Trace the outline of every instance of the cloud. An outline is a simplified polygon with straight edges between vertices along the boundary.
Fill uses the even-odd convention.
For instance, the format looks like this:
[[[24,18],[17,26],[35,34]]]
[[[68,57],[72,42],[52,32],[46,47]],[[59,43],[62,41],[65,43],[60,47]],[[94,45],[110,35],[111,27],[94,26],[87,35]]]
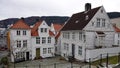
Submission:
[[[93,8],[99,6],[103,5],[107,11],[111,11],[116,10],[116,12],[119,8],[119,4],[120,2],[117,1],[119,0],[115,1],[101,0],[0,0],[0,19],[6,18],[17,17],[21,17],[36,16],[49,16],[53,15],[66,16],[70,16],[74,13],[75,13],[79,12],[84,11],[84,4],[88,2],[93,4],[92,5]],[[111,8],[112,6],[112,10]]]

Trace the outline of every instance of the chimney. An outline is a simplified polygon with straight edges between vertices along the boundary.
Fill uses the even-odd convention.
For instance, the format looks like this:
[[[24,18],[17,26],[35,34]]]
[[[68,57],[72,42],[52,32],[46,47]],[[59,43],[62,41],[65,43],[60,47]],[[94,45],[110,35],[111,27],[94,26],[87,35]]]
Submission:
[[[24,17],[20,17],[22,18],[20,19],[24,21]]]
[[[85,6],[85,11],[87,11],[91,10],[91,3],[86,3]]]

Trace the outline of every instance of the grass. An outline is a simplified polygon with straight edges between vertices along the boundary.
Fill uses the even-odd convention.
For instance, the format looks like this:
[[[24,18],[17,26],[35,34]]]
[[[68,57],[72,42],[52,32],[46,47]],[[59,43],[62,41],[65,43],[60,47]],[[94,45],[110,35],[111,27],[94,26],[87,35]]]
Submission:
[[[108,64],[117,64],[118,62],[118,56],[111,56],[113,57],[109,57],[108,60]],[[97,61],[93,61],[92,64],[92,65],[96,65],[100,64],[100,60],[95,60]],[[105,57],[103,60],[102,58],[102,63],[106,63],[107,59]]]

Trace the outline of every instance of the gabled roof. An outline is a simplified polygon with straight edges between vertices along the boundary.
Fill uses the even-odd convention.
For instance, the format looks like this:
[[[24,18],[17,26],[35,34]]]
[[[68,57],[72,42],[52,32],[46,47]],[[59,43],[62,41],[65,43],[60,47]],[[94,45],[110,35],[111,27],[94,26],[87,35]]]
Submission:
[[[115,32],[120,32],[120,29],[115,25],[113,25]]]
[[[42,23],[44,21],[40,21],[36,22],[36,23],[31,30],[31,36],[39,36],[38,32],[38,28]],[[49,30],[49,35],[51,36],[55,36],[53,32]]]
[[[101,6],[87,11],[86,11],[74,14],[72,16],[65,25],[62,29],[62,31],[71,30],[82,30],[89,22],[94,16],[101,7]],[[87,16],[87,20],[86,18]]]
[[[11,28],[12,29],[30,29],[30,26],[25,23],[24,19],[20,19],[14,24],[13,25]]]
[[[53,23],[53,28],[54,26],[55,31],[60,31],[60,29],[61,29],[63,25],[59,24]]]
[[[42,21],[38,21],[38,23],[37,21],[31,30],[31,36],[38,36],[38,27],[41,25]]]

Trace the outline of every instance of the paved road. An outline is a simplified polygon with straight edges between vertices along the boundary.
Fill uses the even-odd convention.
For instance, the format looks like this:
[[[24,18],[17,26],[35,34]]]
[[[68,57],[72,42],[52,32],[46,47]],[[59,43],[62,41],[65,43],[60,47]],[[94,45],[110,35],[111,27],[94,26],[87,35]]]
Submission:
[[[55,58],[50,58],[39,60],[28,61],[17,63],[15,64],[15,68],[71,68],[71,63],[70,63],[67,61],[63,60],[59,60],[59,57],[53,57]],[[88,65],[83,66],[85,65],[84,64],[76,63],[72,63],[73,68],[80,68],[82,65],[82,68],[88,68]],[[10,68],[14,68],[14,64],[12,63],[10,63]],[[90,68],[95,68],[97,67],[93,67],[93,66]]]

